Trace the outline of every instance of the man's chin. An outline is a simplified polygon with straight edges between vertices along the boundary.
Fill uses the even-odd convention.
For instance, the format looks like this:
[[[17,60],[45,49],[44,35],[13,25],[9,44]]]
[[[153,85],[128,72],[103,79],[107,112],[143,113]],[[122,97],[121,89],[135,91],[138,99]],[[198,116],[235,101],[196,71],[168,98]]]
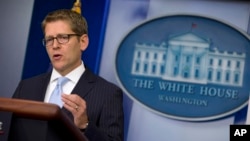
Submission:
[[[59,72],[62,72],[64,70],[64,66],[61,64],[53,64],[53,68]]]

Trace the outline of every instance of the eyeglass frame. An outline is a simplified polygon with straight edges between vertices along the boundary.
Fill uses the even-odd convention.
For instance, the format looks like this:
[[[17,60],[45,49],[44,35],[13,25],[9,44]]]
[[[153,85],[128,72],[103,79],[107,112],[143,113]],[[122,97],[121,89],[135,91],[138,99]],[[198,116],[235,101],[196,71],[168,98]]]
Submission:
[[[55,37],[49,37],[46,39],[47,38],[42,39],[42,42],[43,46],[48,47],[53,45],[54,43],[54,39],[56,39],[59,44],[63,44],[68,43],[70,38],[73,36],[82,36],[78,34],[59,34]],[[67,35],[67,41],[63,42],[61,42],[59,38],[62,37],[61,39],[65,38]],[[48,40],[51,40],[51,44],[49,45],[47,45]]]

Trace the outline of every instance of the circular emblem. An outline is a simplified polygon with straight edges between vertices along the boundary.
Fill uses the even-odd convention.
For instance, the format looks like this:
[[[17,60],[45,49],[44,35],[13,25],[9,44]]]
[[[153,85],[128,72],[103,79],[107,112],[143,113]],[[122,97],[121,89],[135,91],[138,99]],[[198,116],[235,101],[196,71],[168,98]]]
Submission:
[[[247,105],[250,87],[249,54],[250,47],[249,38],[245,33],[230,25],[218,20],[206,17],[194,15],[171,15],[157,18],[144,22],[129,32],[121,42],[116,52],[115,65],[116,73],[119,83],[127,95],[133,100],[141,104],[155,112],[173,119],[189,121],[203,121],[212,120],[225,117],[235,113]]]

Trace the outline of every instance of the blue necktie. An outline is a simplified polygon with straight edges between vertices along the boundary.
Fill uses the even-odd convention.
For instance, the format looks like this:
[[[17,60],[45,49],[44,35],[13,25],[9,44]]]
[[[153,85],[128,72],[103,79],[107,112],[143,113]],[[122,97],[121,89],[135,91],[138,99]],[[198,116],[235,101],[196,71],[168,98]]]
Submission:
[[[65,77],[60,77],[59,79],[58,77],[57,84],[50,97],[49,103],[53,103],[59,105],[57,106],[62,107],[63,104],[61,98],[61,94],[63,93],[62,88],[62,87],[69,79]]]

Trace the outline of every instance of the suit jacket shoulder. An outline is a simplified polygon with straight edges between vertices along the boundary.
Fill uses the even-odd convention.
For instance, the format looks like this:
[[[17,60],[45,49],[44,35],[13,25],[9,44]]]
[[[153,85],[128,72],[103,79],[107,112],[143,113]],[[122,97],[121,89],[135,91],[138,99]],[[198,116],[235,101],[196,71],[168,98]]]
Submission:
[[[25,79],[20,81],[17,88],[16,88],[15,92],[13,96],[13,98],[17,98],[30,100],[43,101],[46,92],[47,86],[49,82],[51,74],[51,72],[47,72],[49,73],[40,74],[40,75]]]

